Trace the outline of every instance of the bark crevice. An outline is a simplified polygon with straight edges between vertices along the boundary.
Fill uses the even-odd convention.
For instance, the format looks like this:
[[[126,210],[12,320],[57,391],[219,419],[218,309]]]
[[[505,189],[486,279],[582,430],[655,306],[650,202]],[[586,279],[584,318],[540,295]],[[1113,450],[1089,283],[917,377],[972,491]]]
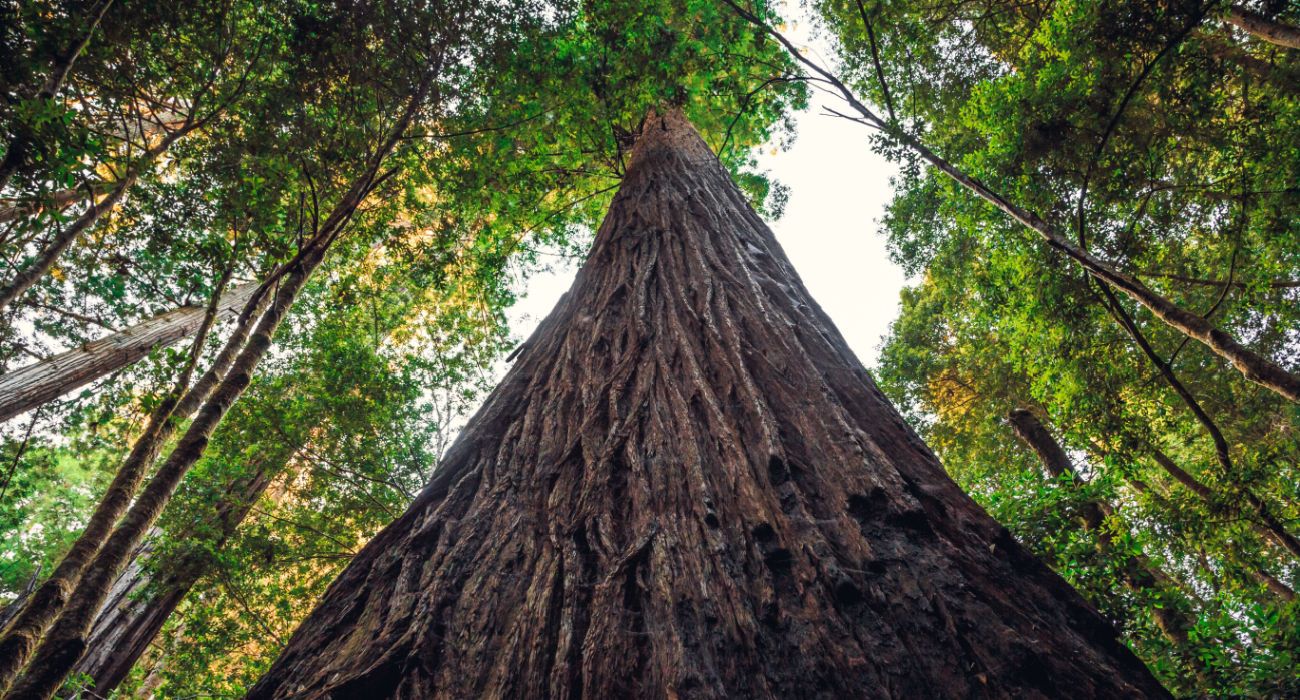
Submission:
[[[1067,584],[1028,554],[959,489],[881,394],[794,273],[781,248],[688,122],[677,112],[651,115],[616,197],[574,286],[520,352],[511,371],[464,430],[413,507],[359,552],[249,698],[322,698],[398,654],[408,657],[390,697],[706,698],[754,697],[1166,696],[1106,623]]]

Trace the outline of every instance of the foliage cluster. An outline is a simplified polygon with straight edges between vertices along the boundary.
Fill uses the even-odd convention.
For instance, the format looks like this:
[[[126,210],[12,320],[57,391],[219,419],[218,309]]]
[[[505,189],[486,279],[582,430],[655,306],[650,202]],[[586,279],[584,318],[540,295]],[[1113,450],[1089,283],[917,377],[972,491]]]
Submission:
[[[1298,405],[1247,381],[1234,367],[1108,289],[1014,221],[880,134],[877,144],[907,162],[883,225],[894,259],[915,277],[883,349],[879,379],[964,487],[1116,622],[1128,641],[1171,689],[1186,695],[1277,696],[1299,693],[1300,615],[1292,592],[1300,581],[1299,553],[1284,540],[1300,531]],[[1082,247],[1293,370],[1300,359],[1299,277],[1300,132],[1300,52],[1262,40],[1228,21],[1229,4],[1212,2],[1115,3],[1084,0],[911,2],[890,0],[828,0],[818,4],[827,27],[840,41],[842,78],[903,128],[1001,196],[1039,215]],[[1054,478],[1007,418],[1014,409],[1028,409],[1068,453],[1076,475]],[[1247,8],[1274,23],[1296,25],[1296,7],[1265,3]],[[1084,514],[1098,504],[1108,513],[1101,527],[1087,527]],[[1154,585],[1132,585],[1133,566],[1155,576]]]

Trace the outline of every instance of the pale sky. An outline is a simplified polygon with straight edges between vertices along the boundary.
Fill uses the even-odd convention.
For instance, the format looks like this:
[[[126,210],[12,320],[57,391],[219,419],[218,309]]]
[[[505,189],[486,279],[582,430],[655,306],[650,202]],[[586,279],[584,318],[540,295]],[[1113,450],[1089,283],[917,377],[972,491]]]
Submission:
[[[783,217],[769,223],[810,292],[842,332],[852,349],[868,368],[875,368],[881,339],[898,312],[899,291],[905,282],[903,271],[890,261],[877,225],[891,196],[889,180],[896,167],[869,150],[866,127],[820,113],[828,97],[815,95],[810,109],[797,115],[797,136],[791,148],[772,155],[770,146],[763,149],[758,164],[769,176],[790,187],[790,197]],[[512,331],[521,339],[526,338],[570,286],[578,266],[574,264],[535,274],[524,281],[524,296],[509,312]]]

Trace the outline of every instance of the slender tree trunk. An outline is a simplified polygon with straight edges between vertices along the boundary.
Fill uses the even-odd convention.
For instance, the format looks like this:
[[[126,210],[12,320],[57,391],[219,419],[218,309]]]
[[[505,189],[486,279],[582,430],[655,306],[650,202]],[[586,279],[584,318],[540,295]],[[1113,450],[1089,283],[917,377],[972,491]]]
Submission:
[[[1300,377],[1270,359],[1251,350],[1201,316],[1183,308],[1110,263],[1095,257],[1038,215],[1014,203],[932,151],[918,139],[905,131],[897,122],[883,119],[858,99],[842,81],[805,55],[785,37],[763,23],[761,19],[732,0],[724,0],[741,16],[766,32],[782,44],[793,58],[834,88],[861,117],[859,121],[879,130],[914,153],[965,189],[1037,233],[1046,243],[1080,265],[1089,275],[1134,300],[1171,328],[1200,343],[1231,364],[1247,378],[1295,402],[1300,403]]]
[[[1247,576],[1257,583],[1264,585],[1276,598],[1288,602],[1296,599],[1296,593],[1273,575],[1254,564],[1246,561],[1238,556],[1232,556],[1227,558],[1245,571]],[[1159,491],[1154,489],[1143,480],[1131,477],[1125,477],[1126,482],[1139,492],[1156,499],[1167,507],[1172,507],[1167,503],[1165,495]],[[1157,462],[1164,460],[1182,474],[1187,474],[1161,452]],[[1093,449],[1100,454],[1106,454],[1106,449],[1093,442]],[[1209,489],[1188,475],[1187,476],[1197,487]],[[1189,486],[1195,493],[1197,489]]]
[[[105,697],[119,686],[148,649],[168,619],[192,588],[209,570],[208,561],[197,556],[167,563],[165,576],[158,581],[142,563],[152,553],[142,547],[132,559],[132,564],[114,583],[103,609],[97,617],[88,637],[87,652],[74,669],[74,675],[88,679],[88,686],[98,696]],[[236,531],[283,465],[294,450],[277,450],[276,465],[257,469],[251,476],[229,489],[208,525],[218,533],[207,545],[218,552]]]
[[[169,133],[157,144],[142,155],[139,161],[128,166],[126,174],[112,186],[103,199],[91,202],[85,212],[55,235],[37,255],[7,283],[0,290],[0,312],[4,309],[48,272],[62,254],[83,233],[88,230],[106,213],[113,210],[137,180],[141,172],[147,168],[175,142],[198,126],[198,122],[188,121],[184,126]]]
[[[88,25],[78,41],[56,60],[50,75],[35,96],[38,99],[50,99],[57,95],[61,90],[76,61],[84,50],[111,4],[113,0],[99,0],[91,9]],[[3,159],[0,159],[0,191],[4,190],[13,175],[27,157],[27,150],[30,145],[30,137],[21,132],[8,143]]]
[[[164,565],[165,576],[156,581],[139,559],[151,555],[145,547],[132,559],[132,564],[114,584],[103,609],[97,617],[88,637],[87,652],[73,671],[75,675],[87,678],[97,696],[106,696],[118,687],[151,644],[169,617],[195,584],[209,572],[209,561],[202,556],[186,557]],[[239,527],[275,477],[298,450],[297,446],[283,445],[258,455],[259,465],[252,468],[249,476],[231,485],[211,516],[198,529],[217,533],[206,541],[205,548],[219,552]]]
[[[1275,21],[1239,5],[1234,5],[1229,8],[1225,18],[1231,24],[1259,39],[1280,46],[1292,49],[1300,49],[1300,27],[1293,26],[1285,23]]]
[[[153,555],[146,547],[133,556],[131,567],[114,583],[103,609],[97,617],[88,638],[86,654],[74,669],[74,676],[87,679],[96,696],[106,696],[118,687],[147,651],[166,622],[195,584],[211,572],[211,560],[204,554],[155,563],[147,568],[140,565],[139,558]],[[234,534],[274,479],[302,448],[302,442],[283,442],[258,446],[254,463],[243,472],[252,475],[230,484],[211,515],[204,515],[202,523],[193,529],[199,533],[216,533],[203,536],[203,552],[220,551]],[[173,537],[190,539],[190,535],[172,533]],[[385,328],[380,332],[387,334],[392,328]],[[152,576],[151,571],[163,572]]]
[[[1291,587],[1284,583],[1269,572],[1247,564],[1242,564],[1250,576],[1258,583],[1263,585],[1274,595],[1283,601],[1290,602],[1297,600],[1297,594]]]
[[[87,187],[63,189],[49,193],[45,198],[35,201],[8,200],[4,206],[0,208],[0,223],[5,223],[29,216],[37,214],[49,209],[60,211],[80,201],[104,194],[113,188],[113,182],[101,182]]]
[[[302,257],[287,275],[245,346],[169,456],[162,464],[91,561],[82,567],[82,575],[40,645],[35,651],[27,671],[16,683],[6,699],[48,698],[56,691],[85,649],[85,636],[112,584],[169,499],[180,480],[201,455],[213,430],[250,381],[252,374],[270,346],[272,336],[307,277],[319,262],[324,250],[319,250]]]
[[[19,270],[14,277],[0,288],[0,311],[4,310],[19,296],[45,275],[68,247],[84,232],[93,226],[105,212],[113,210],[136,178],[128,176],[117,183],[103,199],[91,202],[87,209],[70,224],[62,228],[26,266]]]
[[[193,527],[195,534],[171,533],[171,537],[189,540],[202,535],[202,554],[155,562],[145,568],[139,559],[155,556],[145,546],[137,550],[128,569],[114,584],[103,609],[97,617],[88,638],[86,654],[73,671],[75,677],[86,679],[96,696],[106,696],[118,687],[148,650],[168,619],[194,586],[211,572],[211,561],[207,553],[221,551],[271,484],[304,446],[302,441],[283,441],[255,446],[254,462],[242,471],[250,476],[237,479],[227,487],[223,496],[210,514],[203,514],[201,523]],[[385,336],[393,330],[387,325],[375,331]],[[325,417],[315,416],[316,425]]]
[[[1300,75],[1289,69],[1254,56],[1247,50],[1230,39],[1207,33],[1201,37],[1211,55],[1221,60],[1234,63],[1241,67],[1250,77],[1276,89],[1294,96],[1300,95]]]
[[[1251,491],[1245,490],[1243,496],[1244,504],[1232,498],[1220,498],[1213,490],[1184,470],[1166,454],[1152,445],[1150,453],[1156,463],[1175,480],[1190,490],[1213,508],[1226,510],[1250,523],[1260,536],[1282,548],[1296,557],[1300,557],[1300,542],[1288,532],[1267,506]]]
[[[0,693],[7,689],[34,651],[43,634],[71,598],[91,563],[108,539],[114,526],[130,504],[158,451],[174,432],[177,418],[185,414],[177,410],[203,401],[216,385],[223,357],[231,355],[243,345],[248,332],[251,316],[247,314],[232,333],[215,363],[187,393],[188,376],[182,376],[173,392],[151,413],[148,424],[117,472],[82,532],[51,575],[36,590],[0,637]],[[217,308],[213,304],[203,322],[206,327],[213,322]],[[249,299],[246,310],[257,308],[258,302]],[[195,360],[199,351],[200,337],[194,344]]]
[[[36,589],[41,580],[42,565],[38,564],[23,589],[18,593],[16,598],[5,606],[0,612],[0,629],[7,627],[9,623],[22,609],[26,602]]]
[[[20,368],[0,377],[0,421],[4,421],[132,364],[146,356],[155,348],[167,346],[194,334],[201,325],[205,315],[205,307],[190,305],[160,314],[133,327],[60,354],[47,360]],[[225,320],[240,312],[259,287],[257,282],[239,285],[222,296],[218,309],[218,320]]]
[[[141,601],[145,595],[150,600],[156,597],[150,590],[155,581],[148,568],[153,557],[154,539],[161,534],[155,529],[133,553],[129,564],[112,584],[104,606],[94,625],[91,645],[75,672],[80,673],[85,667],[94,668],[107,667],[113,663],[113,657],[120,653],[132,654],[133,659],[144,653],[145,649],[136,650],[116,632],[120,629],[127,628],[143,606]],[[105,698],[111,694],[112,688],[101,688],[97,678],[86,672],[83,683],[80,677],[74,690],[65,688],[59,695],[73,698]]]
[[[1094,610],[965,496],[882,396],[795,275],[772,235],[680,112],[649,117],[622,184],[575,285],[521,351],[514,368],[464,430],[410,510],[363,549],[296,634],[249,698],[621,697],[964,697],[988,695],[1163,696],[1167,695]]]
[[[1068,474],[1073,482],[1082,482],[1069,457],[1056,439],[1036,415],[1031,410],[1023,408],[1015,408],[1008,413],[1008,421],[1019,439],[1036,453],[1045,472],[1053,479],[1059,479]]]
[[[1096,534],[1099,544],[1107,554],[1120,559],[1119,571],[1127,588],[1137,592],[1152,591],[1158,594],[1175,591],[1176,587],[1167,574],[1156,567],[1143,555],[1129,553],[1115,546],[1112,534],[1106,526],[1106,518],[1114,513],[1112,505],[1088,499],[1082,506],[1080,516],[1084,528]],[[1085,483],[1061,445],[1038,417],[1030,409],[1016,408],[1009,412],[1008,419],[1017,437],[1037,454],[1045,472],[1055,480],[1067,475],[1073,484]],[[1186,651],[1193,622],[1183,611],[1174,606],[1159,604],[1148,609],[1163,634],[1181,650]],[[1203,671],[1194,657],[1189,659],[1204,682]]]
[[[915,151],[944,174],[1038,233],[1048,245],[1076,261],[1092,276],[1134,300],[1166,324],[1188,337],[1200,342],[1236,368],[1248,379],[1270,389],[1294,402],[1300,402],[1300,378],[1271,360],[1249,349],[1199,315],[1184,309],[1145,285],[1139,280],[1092,256],[1038,216],[1010,202],[934,153],[914,138],[892,127],[891,134]]]
[[[115,579],[129,561],[130,556],[158,518],[185,474],[200,459],[214,430],[230,408],[248,386],[255,371],[272,344],[272,337],[302,288],[375,185],[382,165],[423,105],[438,65],[433,64],[385,139],[371,155],[360,174],[297,256],[283,269],[272,298],[248,340],[184,434],[92,560],[75,589],[34,652],[25,673],[17,679],[6,698],[11,700],[46,699],[55,693],[84,653],[91,627]]]

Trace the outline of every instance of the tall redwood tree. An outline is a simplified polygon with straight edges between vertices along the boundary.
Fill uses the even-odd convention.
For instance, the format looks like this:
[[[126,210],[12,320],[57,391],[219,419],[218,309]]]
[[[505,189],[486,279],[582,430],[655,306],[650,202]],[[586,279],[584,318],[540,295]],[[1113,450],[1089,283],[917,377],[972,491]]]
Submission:
[[[249,696],[253,698],[508,697],[624,698],[1061,697],[1164,697],[1166,693],[1098,615],[1066,583],[1029,555],[950,480],[934,457],[889,405],[800,281],[773,236],[684,117],[673,111],[648,119],[622,184],[574,286],[522,350],[513,369],[468,426],[410,510],[363,549]]]

